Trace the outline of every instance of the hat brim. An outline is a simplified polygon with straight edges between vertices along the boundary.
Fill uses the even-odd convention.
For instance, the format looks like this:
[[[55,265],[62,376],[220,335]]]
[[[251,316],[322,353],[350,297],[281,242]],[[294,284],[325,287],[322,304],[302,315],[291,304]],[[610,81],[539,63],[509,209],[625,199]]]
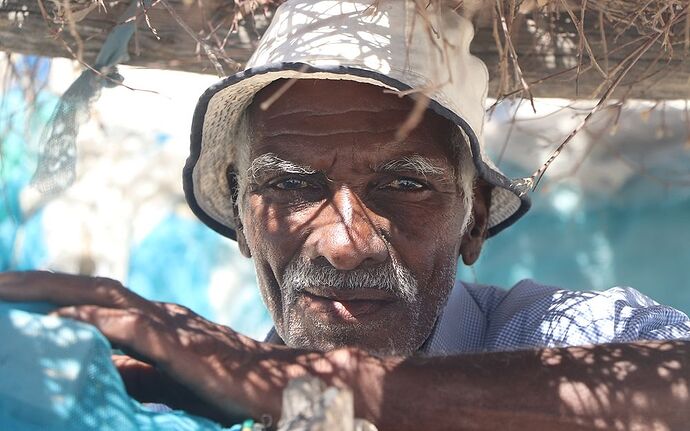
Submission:
[[[258,91],[277,79],[286,78],[309,79],[342,79],[368,83],[400,91],[411,90],[410,86],[393,78],[367,69],[345,66],[321,66],[317,67],[303,63],[277,63],[259,67],[251,68],[230,76],[211,86],[202,94],[195,109],[192,123],[190,153],[183,170],[183,186],[186,199],[193,213],[210,228],[224,236],[236,240],[236,232],[230,219],[220,220],[209,213],[210,204],[206,196],[197,196],[199,191],[195,184],[195,170],[204,151],[203,142],[205,120],[211,99],[220,94],[230,96],[234,104],[247,105]],[[478,176],[493,186],[488,237],[494,236],[514,223],[529,210],[531,203],[524,184],[518,180],[511,180],[494,167],[483,152],[475,132],[463,118],[431,97],[428,108],[458,126],[466,135]],[[219,127],[230,127],[230,125],[222,125]]]

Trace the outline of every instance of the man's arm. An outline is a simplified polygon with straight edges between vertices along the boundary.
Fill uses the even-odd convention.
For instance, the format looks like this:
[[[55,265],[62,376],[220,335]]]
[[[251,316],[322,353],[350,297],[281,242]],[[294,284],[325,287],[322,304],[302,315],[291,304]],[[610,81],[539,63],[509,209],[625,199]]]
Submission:
[[[456,429],[479,430],[514,429],[584,430],[599,429],[657,429],[681,430],[690,427],[690,343],[686,341],[653,342],[491,353],[431,358],[377,358],[355,349],[345,349],[324,353],[308,353],[277,347],[249,367],[250,371],[238,396],[254,393],[257,387],[266,387],[266,392],[252,401],[255,417],[264,413],[279,416],[281,391],[289,379],[307,373],[317,376],[332,385],[350,387],[355,393],[355,415],[368,419],[382,429]]]
[[[687,429],[690,424],[690,363],[690,343],[678,342],[649,342],[481,354],[429,359],[382,360],[380,365],[361,366],[360,385],[356,386],[357,400],[367,399],[364,393],[369,391],[376,396],[369,404],[378,408],[370,417],[384,429],[412,429],[423,423],[442,429],[632,429]],[[377,379],[366,378],[369,373],[381,376]],[[368,386],[380,383],[380,391]],[[362,405],[359,411],[366,411],[367,405]],[[382,374],[377,368],[385,368]]]
[[[129,384],[136,396],[136,387],[151,387],[152,381],[163,382],[162,376],[192,395],[177,397],[178,407],[183,407],[186,399],[199,399],[213,407],[215,419],[245,414],[260,418],[264,413],[279,418],[282,390],[290,379],[308,373],[318,376],[329,384],[350,388],[354,391],[356,416],[370,420],[381,429],[567,429],[686,429],[690,421],[690,343],[682,341],[636,343],[492,353],[434,358],[377,358],[356,349],[342,349],[324,353],[302,351],[257,342],[199,317],[183,307],[147,301],[113,281],[47,273],[0,273],[0,300],[47,300],[63,307],[57,314],[95,324],[112,342],[147,362],[138,364],[143,385]],[[169,388],[162,384],[158,397],[162,402],[169,398]],[[122,366],[123,376],[134,368]],[[156,399],[156,394],[148,393],[149,402]]]

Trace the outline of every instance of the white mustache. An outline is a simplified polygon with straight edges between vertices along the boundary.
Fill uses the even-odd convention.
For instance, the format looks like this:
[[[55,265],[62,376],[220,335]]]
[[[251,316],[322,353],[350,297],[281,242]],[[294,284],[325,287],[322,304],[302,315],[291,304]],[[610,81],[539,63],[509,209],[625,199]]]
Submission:
[[[297,258],[289,263],[283,275],[283,287],[290,292],[299,292],[309,288],[327,287],[340,290],[377,289],[387,291],[409,303],[417,301],[417,282],[409,269],[391,259],[387,259],[385,263],[378,266],[358,268],[351,270],[338,270],[326,263],[319,263],[306,259]]]

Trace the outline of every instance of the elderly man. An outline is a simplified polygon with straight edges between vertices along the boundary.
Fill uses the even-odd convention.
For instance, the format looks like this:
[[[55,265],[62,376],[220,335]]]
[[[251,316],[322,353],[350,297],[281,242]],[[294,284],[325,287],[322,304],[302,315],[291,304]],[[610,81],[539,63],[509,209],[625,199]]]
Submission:
[[[211,87],[201,98],[194,117],[191,154],[184,172],[185,189],[191,208],[210,227],[236,240],[242,253],[254,260],[261,293],[276,326],[264,343],[251,340],[175,305],[149,302],[111,280],[37,272],[0,275],[0,298],[8,300],[47,300],[62,306],[56,313],[94,324],[113,342],[139,359],[120,358],[116,361],[132,393],[140,399],[160,401],[216,417],[235,414],[279,416],[281,391],[289,379],[309,373],[354,391],[356,412],[382,429],[492,429],[509,425],[516,429],[572,429],[648,427],[680,429],[690,421],[689,344],[678,339],[690,339],[690,323],[683,313],[657,304],[632,289],[613,289],[601,293],[565,291],[524,281],[509,291],[453,281],[459,257],[468,266],[477,260],[485,239],[512,224],[529,206],[523,185],[503,177],[482,152],[481,133],[488,75],[483,64],[469,53],[472,25],[453,10],[409,1],[311,1],[289,1],[281,7],[246,70]]]

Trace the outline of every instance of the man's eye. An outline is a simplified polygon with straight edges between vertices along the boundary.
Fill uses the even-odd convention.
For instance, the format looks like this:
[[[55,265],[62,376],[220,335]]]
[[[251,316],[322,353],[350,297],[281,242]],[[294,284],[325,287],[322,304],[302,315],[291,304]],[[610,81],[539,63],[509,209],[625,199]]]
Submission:
[[[305,189],[311,186],[307,181],[293,178],[289,178],[287,179],[280,180],[271,184],[272,187],[282,190],[290,191],[297,190]]]
[[[422,190],[426,188],[426,186],[418,181],[412,179],[406,178],[402,178],[400,179],[396,179],[388,183],[385,187],[398,191],[418,191]]]

